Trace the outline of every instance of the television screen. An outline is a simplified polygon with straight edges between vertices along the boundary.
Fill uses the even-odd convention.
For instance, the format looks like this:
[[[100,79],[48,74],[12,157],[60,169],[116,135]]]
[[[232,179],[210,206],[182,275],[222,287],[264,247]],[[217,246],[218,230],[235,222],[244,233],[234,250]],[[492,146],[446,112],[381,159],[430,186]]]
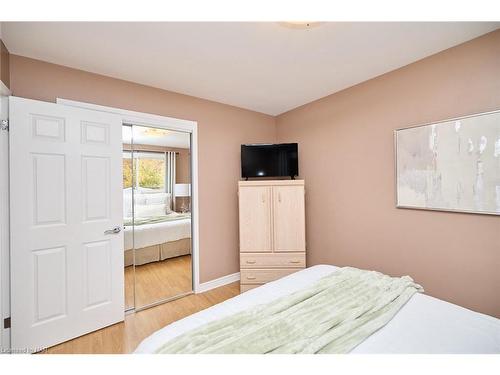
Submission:
[[[241,156],[242,178],[263,177],[276,177],[289,176],[293,178],[298,175],[298,143],[288,143],[286,144],[259,144],[241,145]]]

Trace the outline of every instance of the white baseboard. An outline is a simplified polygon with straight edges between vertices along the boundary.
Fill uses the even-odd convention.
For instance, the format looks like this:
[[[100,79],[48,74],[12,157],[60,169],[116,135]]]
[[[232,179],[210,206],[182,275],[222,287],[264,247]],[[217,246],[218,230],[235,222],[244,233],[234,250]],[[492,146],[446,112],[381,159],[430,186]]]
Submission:
[[[210,281],[199,284],[199,286],[197,290],[195,290],[195,293],[202,293],[212,289],[226,285],[240,280],[240,273],[238,272],[233,274],[232,274],[221,277]]]

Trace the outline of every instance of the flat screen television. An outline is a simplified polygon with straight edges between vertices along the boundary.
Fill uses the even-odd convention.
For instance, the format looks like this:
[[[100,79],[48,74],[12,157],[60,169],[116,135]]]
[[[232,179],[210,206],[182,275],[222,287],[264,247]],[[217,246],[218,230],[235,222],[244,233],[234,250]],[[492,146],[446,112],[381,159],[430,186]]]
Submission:
[[[242,177],[247,179],[257,177],[283,177],[290,176],[292,179],[298,176],[298,143],[287,143],[285,144],[251,144],[241,145],[241,159]]]

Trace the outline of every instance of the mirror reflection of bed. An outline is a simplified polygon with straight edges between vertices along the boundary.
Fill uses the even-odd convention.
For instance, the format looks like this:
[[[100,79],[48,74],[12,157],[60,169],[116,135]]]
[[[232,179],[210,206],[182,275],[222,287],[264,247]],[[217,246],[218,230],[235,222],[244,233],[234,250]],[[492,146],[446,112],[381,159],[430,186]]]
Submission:
[[[123,197],[125,272],[125,299],[126,309],[136,309],[155,304],[192,291],[190,187],[190,135],[186,133],[163,129],[133,125],[123,127]]]

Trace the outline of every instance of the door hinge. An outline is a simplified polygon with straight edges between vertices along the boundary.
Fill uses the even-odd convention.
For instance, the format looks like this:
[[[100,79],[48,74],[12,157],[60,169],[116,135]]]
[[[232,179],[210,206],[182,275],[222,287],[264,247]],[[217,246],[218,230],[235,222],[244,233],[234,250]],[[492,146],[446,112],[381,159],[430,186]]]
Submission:
[[[8,317],[4,319],[4,329],[8,329],[11,328],[11,317]]]
[[[8,132],[9,128],[9,121],[7,120],[1,120],[0,125],[0,130],[7,130]]]

